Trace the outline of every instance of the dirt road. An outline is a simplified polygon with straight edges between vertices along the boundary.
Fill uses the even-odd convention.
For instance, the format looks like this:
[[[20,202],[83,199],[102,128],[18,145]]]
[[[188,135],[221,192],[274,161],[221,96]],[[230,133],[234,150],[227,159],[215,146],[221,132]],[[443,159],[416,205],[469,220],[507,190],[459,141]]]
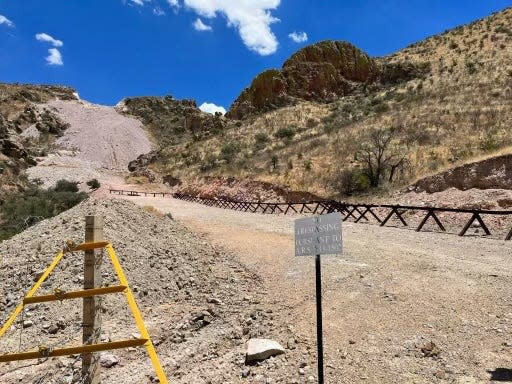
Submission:
[[[512,339],[510,334],[512,317],[512,289],[510,283],[512,276],[512,244],[504,241],[420,232],[361,224],[343,223],[344,255],[323,257],[323,284],[326,378],[327,383],[430,383],[435,382],[458,383],[487,383],[492,379],[512,378]],[[273,296],[266,299],[275,306],[275,314],[286,320],[299,339],[315,340],[314,262],[312,258],[294,258],[293,253],[293,217],[245,213],[214,208],[167,198],[137,198],[129,198],[139,204],[152,206],[165,213],[169,212],[193,230],[207,234],[210,241],[237,253],[242,261],[260,275]],[[317,367],[310,367],[313,374]]]

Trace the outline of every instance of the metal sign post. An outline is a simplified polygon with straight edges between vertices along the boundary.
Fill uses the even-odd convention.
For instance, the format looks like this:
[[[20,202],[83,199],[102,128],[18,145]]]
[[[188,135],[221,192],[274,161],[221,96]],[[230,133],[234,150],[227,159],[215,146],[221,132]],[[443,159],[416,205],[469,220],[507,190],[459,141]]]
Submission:
[[[316,285],[316,300],[317,334],[318,384],[324,384],[323,343],[322,304],[321,281],[321,254],[338,254],[342,252],[342,239],[341,214],[338,212],[315,217],[299,219],[295,220],[295,256],[306,256],[315,255]]]

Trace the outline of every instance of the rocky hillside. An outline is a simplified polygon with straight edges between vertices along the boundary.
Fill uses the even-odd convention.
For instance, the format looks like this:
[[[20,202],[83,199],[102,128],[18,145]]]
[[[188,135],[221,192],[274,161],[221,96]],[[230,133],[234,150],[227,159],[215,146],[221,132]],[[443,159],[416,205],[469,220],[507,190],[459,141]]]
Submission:
[[[332,102],[344,96],[361,92],[367,88],[393,84],[424,76],[428,71],[428,63],[414,64],[406,62],[398,63],[390,63],[383,60],[379,61],[370,57],[365,53],[348,42],[340,41],[324,41],[319,43],[305,47],[290,57],[283,65],[282,70],[269,70],[262,73],[255,78],[249,88],[245,89],[235,101],[227,115],[232,118],[242,119],[248,116],[290,105],[296,104],[302,100],[325,102]]]
[[[176,146],[199,140],[204,140],[213,135],[220,134],[226,126],[226,121],[221,114],[212,115],[201,111],[194,100],[178,100],[169,95],[164,97],[137,97],[123,99],[116,107],[117,111],[140,119],[151,134],[155,142],[156,150],[140,156],[129,164],[129,169],[135,177],[141,176],[152,182],[160,178],[147,167],[155,162],[168,163],[175,154]]]
[[[34,157],[44,155],[54,142],[68,127],[53,111],[47,108],[41,108],[40,105],[54,99],[69,100],[77,100],[77,95],[73,89],[67,87],[53,86],[44,86],[13,84],[0,84],[0,199],[4,192],[21,190],[26,182],[23,171],[30,166],[35,165]]]
[[[264,72],[244,91],[233,105],[222,130],[205,136],[188,139],[165,146],[166,156],[154,159],[153,170],[176,179],[187,180],[215,176],[254,179],[324,196],[385,192],[402,188],[421,178],[485,157],[512,152],[512,35],[512,7],[488,17],[429,38],[386,57],[372,58],[348,43],[338,42],[324,42],[302,49],[285,62],[282,69]]]

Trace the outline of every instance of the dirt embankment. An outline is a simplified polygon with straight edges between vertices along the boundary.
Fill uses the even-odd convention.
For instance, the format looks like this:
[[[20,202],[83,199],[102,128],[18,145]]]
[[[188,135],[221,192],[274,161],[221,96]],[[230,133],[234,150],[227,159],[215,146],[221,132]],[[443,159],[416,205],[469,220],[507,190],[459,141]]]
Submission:
[[[205,177],[205,178],[190,182],[186,182],[177,188],[177,192],[195,196],[199,196],[205,198],[214,198],[239,201],[287,202],[292,201],[297,202],[319,200],[324,200],[316,195],[306,192],[294,191],[289,188],[276,185],[271,183],[253,180],[238,180],[234,178],[224,177]]]
[[[440,192],[450,188],[456,188],[462,190],[467,190],[472,188],[483,189],[512,189],[512,154],[502,155],[484,160],[463,165],[429,177],[420,180],[411,187],[417,192],[421,192],[425,191],[429,193]]]

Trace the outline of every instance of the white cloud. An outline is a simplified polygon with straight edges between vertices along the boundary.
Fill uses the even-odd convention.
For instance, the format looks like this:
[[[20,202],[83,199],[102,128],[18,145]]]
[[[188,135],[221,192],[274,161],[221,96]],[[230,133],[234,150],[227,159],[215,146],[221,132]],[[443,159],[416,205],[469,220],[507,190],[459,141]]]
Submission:
[[[224,15],[227,19],[228,25],[237,29],[240,36],[245,45],[251,50],[256,52],[261,55],[270,55],[277,51],[278,43],[277,39],[270,27],[271,24],[280,20],[273,17],[270,11],[276,9],[279,5],[281,0],[239,0],[235,1],[229,0],[184,0],[184,4],[201,16],[208,18],[213,18],[220,14]]]
[[[0,15],[0,25],[4,24],[9,27],[14,27],[14,23],[6,17],[2,15]]]
[[[144,2],[150,1],[152,0],[129,0],[131,3],[139,6],[143,6],[144,4]]]
[[[178,0],[167,0],[167,2],[171,8],[173,8],[177,10],[180,6],[178,2]]]
[[[38,41],[47,42],[54,46],[55,47],[59,47],[63,46],[63,42],[60,40],[55,39],[51,36],[45,33],[39,33],[35,35],[35,36]]]
[[[203,23],[203,21],[199,18],[197,18],[193,24],[194,29],[198,31],[211,31],[212,29],[212,27]]]
[[[62,55],[61,55],[60,51],[56,48],[51,48],[48,50],[49,54],[46,58],[48,65],[54,65],[59,66],[63,65]]]
[[[226,113],[226,109],[224,107],[215,105],[216,104],[204,102],[199,107],[200,110],[211,114],[215,114],[215,112],[220,112],[224,115]]]
[[[159,7],[158,6],[153,9],[153,14],[157,16],[164,16],[166,15],[165,11],[164,11]]]
[[[302,43],[308,41],[308,36],[306,32],[296,32],[294,31],[288,35],[290,39],[294,41],[296,43]]]
[[[46,58],[47,64],[50,65],[62,66],[63,64],[62,55],[60,51],[55,47],[62,47],[64,43],[60,40],[56,39],[49,35],[45,33],[39,33],[34,36],[39,41],[52,44],[54,48],[48,49],[48,55]]]

